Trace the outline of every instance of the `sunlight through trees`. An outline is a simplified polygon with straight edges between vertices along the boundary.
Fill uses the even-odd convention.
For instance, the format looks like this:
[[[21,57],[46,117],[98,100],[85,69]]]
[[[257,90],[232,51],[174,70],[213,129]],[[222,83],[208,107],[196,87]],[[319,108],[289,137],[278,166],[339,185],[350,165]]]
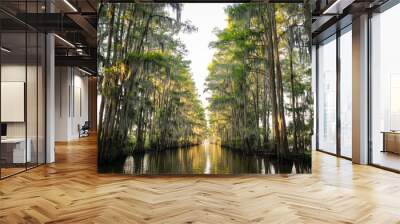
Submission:
[[[311,71],[310,63],[309,36],[305,29],[306,18],[302,4],[236,4],[227,8],[228,20],[228,27],[217,32],[218,40],[210,45],[218,50],[209,68],[209,75],[207,79],[207,87],[211,94],[209,102],[211,133],[223,146],[249,152],[259,152],[275,154],[285,157],[291,155],[300,155],[311,148],[312,114]]]
[[[311,18],[304,15],[305,7],[301,4],[234,4],[226,7],[227,27],[216,32],[218,40],[209,45],[217,51],[209,67],[209,73],[205,84],[210,94],[208,109],[203,107],[196,89],[185,47],[179,39],[178,34],[184,32],[190,33],[196,31],[196,27],[188,21],[181,21],[182,4],[111,4],[101,3],[99,9],[98,42],[99,84],[100,102],[98,136],[99,164],[110,163],[132,153],[150,150],[162,150],[196,145],[208,138],[212,141],[230,149],[248,153],[272,154],[284,157],[309,153],[311,143],[312,119],[312,104],[309,36],[306,30]],[[206,118],[208,112],[208,125]]]

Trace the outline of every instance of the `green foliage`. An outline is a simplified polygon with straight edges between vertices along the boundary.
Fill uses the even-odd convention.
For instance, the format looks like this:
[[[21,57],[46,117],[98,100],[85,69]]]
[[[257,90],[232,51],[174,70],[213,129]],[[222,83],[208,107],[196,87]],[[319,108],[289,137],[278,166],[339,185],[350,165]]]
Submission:
[[[209,75],[206,81],[207,89],[211,94],[209,101],[210,132],[215,140],[225,146],[240,150],[273,152],[278,154],[301,153],[310,149],[310,135],[312,128],[312,110],[310,60],[308,48],[308,37],[304,27],[305,19],[302,4],[233,4],[225,9],[228,16],[228,27],[216,32],[218,39],[209,45],[217,50],[212,62],[209,66]]]
[[[182,5],[177,3],[143,4],[113,4],[101,3],[99,9],[98,37],[99,91],[101,96],[98,141],[100,163],[111,162],[124,154],[151,149],[159,150],[200,143],[209,134],[212,140],[225,146],[250,152],[263,151],[285,156],[289,153],[302,154],[310,148],[310,135],[312,128],[312,104],[309,35],[305,30],[310,18],[304,15],[303,4],[234,4],[227,7],[228,25],[225,29],[216,31],[217,40],[209,45],[217,50],[208,69],[209,74],[206,80],[207,91],[211,93],[209,100],[209,125],[207,125],[205,109],[201,105],[189,67],[190,61],[184,59],[186,48],[177,37],[180,32],[193,32],[197,29],[189,22],[181,22]]]
[[[205,113],[199,100],[193,79],[189,71],[190,61],[184,60],[184,46],[175,37],[178,32],[192,32],[197,29],[189,23],[180,21],[181,4],[172,3],[170,4],[101,4],[99,27],[99,63],[101,103],[99,116],[100,120],[99,131],[99,163],[109,163],[123,155],[149,149],[158,150],[201,143],[205,136],[207,127],[205,117]]]

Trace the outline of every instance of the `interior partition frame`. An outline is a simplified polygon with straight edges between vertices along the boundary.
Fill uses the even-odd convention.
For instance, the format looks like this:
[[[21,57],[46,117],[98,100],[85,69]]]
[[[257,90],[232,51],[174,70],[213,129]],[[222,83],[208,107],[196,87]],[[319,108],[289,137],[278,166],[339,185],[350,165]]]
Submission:
[[[11,174],[3,177],[2,169],[0,165],[0,180],[8,178],[48,163],[47,156],[47,111],[47,66],[47,43],[48,45],[47,37],[48,33],[40,31],[24,22],[25,30],[20,33],[25,35],[25,65],[24,104],[25,136],[24,135],[25,142],[25,168],[22,170]],[[42,68],[42,81],[44,85],[44,88],[42,96],[44,96],[43,101],[43,110],[44,114],[42,122],[43,122],[43,147],[42,151],[44,155],[43,155],[43,162],[39,164],[39,141],[37,141],[36,148],[36,162],[34,166],[28,167],[27,157],[28,155],[27,151],[28,143],[28,130],[27,98],[28,66],[28,30],[36,33],[36,91],[36,133],[36,139],[39,139],[39,94],[39,68],[38,70],[39,62],[39,34],[43,34],[42,42],[44,50],[41,51],[41,56],[44,61]],[[2,80],[2,56],[0,52],[0,83]],[[1,22],[0,25],[0,46],[2,46],[2,34],[4,33],[1,28]],[[28,12],[27,7],[28,1],[24,1],[25,5],[25,20]],[[39,8],[38,5],[39,1],[37,0],[36,3],[37,13]],[[1,143],[0,145],[0,159],[2,150]],[[0,104],[1,102],[1,84],[0,86]],[[45,12],[48,12],[48,7],[46,5]],[[2,123],[1,120],[1,112],[0,115],[0,123]],[[1,103],[0,105],[0,112],[1,110]]]

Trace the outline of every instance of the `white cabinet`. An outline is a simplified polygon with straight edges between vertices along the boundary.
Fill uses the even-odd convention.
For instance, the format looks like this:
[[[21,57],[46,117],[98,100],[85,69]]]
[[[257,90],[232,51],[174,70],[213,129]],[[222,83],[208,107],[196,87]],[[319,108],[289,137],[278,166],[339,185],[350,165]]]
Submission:
[[[12,147],[12,152],[13,150],[12,157],[12,162],[18,164],[16,163],[20,163],[31,162],[32,153],[31,152],[32,143],[31,139],[28,138],[26,142],[24,138],[10,138],[8,139],[3,139],[1,140],[1,144],[6,144],[9,146],[7,147]],[[26,152],[25,149],[25,144],[27,143]]]

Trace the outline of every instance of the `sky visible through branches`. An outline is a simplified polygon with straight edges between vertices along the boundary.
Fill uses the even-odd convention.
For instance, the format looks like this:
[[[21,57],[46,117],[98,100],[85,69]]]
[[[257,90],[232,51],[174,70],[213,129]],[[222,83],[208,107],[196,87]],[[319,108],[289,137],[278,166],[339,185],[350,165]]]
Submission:
[[[222,3],[210,3],[208,4],[184,4],[182,12],[182,21],[190,20],[192,24],[198,28],[197,32],[187,33],[179,33],[179,38],[185,45],[188,51],[186,59],[191,60],[191,64],[190,66],[199,96],[204,108],[206,109],[208,104],[207,99],[206,99],[209,95],[208,93],[204,93],[205,85],[205,80],[208,74],[208,65],[211,63],[215,49],[209,47],[210,43],[217,40],[214,30],[216,29],[223,30],[227,25],[227,16],[223,10],[230,4]]]

